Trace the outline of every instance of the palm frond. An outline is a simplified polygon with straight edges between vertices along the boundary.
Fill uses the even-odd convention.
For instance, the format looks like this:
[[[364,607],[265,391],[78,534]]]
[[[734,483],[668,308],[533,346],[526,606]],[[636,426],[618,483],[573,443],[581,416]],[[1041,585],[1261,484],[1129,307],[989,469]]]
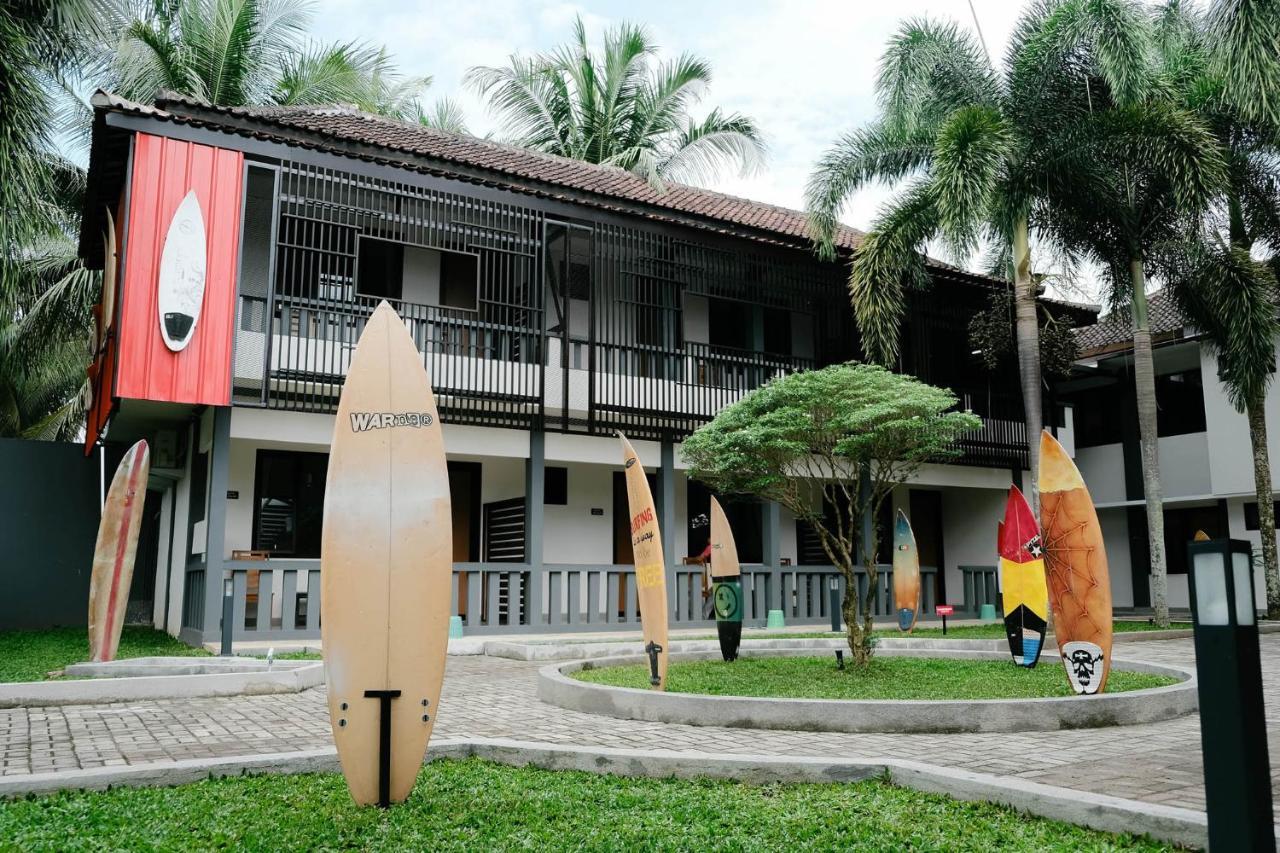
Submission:
[[[962,30],[953,22],[943,22],[923,18],[909,20],[892,36],[880,62],[876,90],[885,121],[910,129],[916,124],[933,119],[957,107],[968,105],[994,105],[999,97],[999,81],[979,42],[971,33]]]
[[[908,132],[899,125],[876,122],[864,128],[842,136],[820,158],[807,182],[805,200],[810,233],[821,256],[832,258],[834,236],[839,226],[839,215],[842,207],[858,189],[874,181],[895,182],[931,164],[934,148],[934,135],[923,128],[917,127]]]
[[[1252,119],[1265,121],[1273,127],[1280,127],[1280,7],[1272,0],[1212,0],[1207,13],[1208,42],[1213,46],[1212,62],[1217,73],[1224,81],[1226,95],[1242,114]]]
[[[989,106],[972,106],[959,109],[950,115],[939,132],[935,146],[932,169],[935,197],[942,233],[958,256],[968,255],[975,247],[988,216],[1000,173],[1009,159],[1013,146],[1012,134],[998,110]]]
[[[1205,335],[1204,339],[1217,358],[1219,376],[1234,407],[1243,412],[1249,403],[1263,398],[1275,373],[1275,341],[1280,329],[1276,316],[1277,281],[1273,272],[1264,264],[1254,260],[1247,251],[1208,240],[1198,240],[1175,247],[1167,273],[1179,310]]]
[[[701,122],[689,121],[678,136],[671,140],[669,152],[659,151],[658,175],[663,179],[695,184],[708,179],[726,168],[736,165],[742,175],[750,174],[761,166],[766,155],[766,149],[757,126],[750,118],[737,114],[724,114],[713,109]]]
[[[898,359],[900,326],[905,303],[905,290],[909,287],[922,288],[928,285],[929,278],[921,251],[925,242],[941,226],[934,188],[928,181],[917,181],[880,213],[872,229],[854,255],[849,284],[852,303],[866,358],[886,366],[893,366]]]
[[[434,102],[429,109],[419,105],[416,115],[416,120],[422,125],[443,131],[460,134],[468,134],[464,110],[458,102],[448,98],[441,98]]]

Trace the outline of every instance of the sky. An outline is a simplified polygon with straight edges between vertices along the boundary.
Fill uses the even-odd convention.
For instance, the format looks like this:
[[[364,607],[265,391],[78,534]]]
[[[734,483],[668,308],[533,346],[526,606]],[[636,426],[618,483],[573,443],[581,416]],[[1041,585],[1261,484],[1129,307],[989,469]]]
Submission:
[[[975,15],[990,54],[999,61],[1023,3],[1017,0],[809,0],[650,0],[644,3],[607,1],[570,3],[557,0],[486,0],[467,4],[434,0],[318,0],[313,31],[320,40],[356,40],[386,45],[404,73],[433,76],[425,101],[447,95],[462,104],[470,131],[481,135],[499,128],[481,100],[462,85],[465,70],[476,65],[503,66],[511,53],[529,54],[546,51],[570,39],[574,16],[582,15],[592,44],[597,43],[603,30],[624,20],[646,25],[665,57],[688,51],[708,60],[715,74],[701,105],[751,115],[762,129],[770,154],[762,170],[748,176],[726,173],[708,185],[711,189],[792,208],[803,208],[803,189],[813,164],[836,138],[873,120],[876,113],[873,85],[882,48],[904,19],[923,16],[951,20],[972,29]],[[858,192],[844,212],[844,222],[865,230],[893,190],[875,185]]]

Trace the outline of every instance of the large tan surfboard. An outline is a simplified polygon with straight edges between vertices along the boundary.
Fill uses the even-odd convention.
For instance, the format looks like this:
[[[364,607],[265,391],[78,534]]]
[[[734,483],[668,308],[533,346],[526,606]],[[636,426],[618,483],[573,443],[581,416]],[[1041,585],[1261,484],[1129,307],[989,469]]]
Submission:
[[[1101,529],[1091,497],[1077,468],[1064,449],[1047,430],[1041,436],[1039,483],[1042,543],[1056,639],[1071,687],[1078,694],[1103,693],[1109,675],[1113,635],[1113,615],[1108,566]]]
[[[668,601],[666,591],[666,570],[656,509],[643,466],[630,442],[619,432],[623,448],[624,465],[631,519],[630,524],[638,595],[645,651],[650,657],[652,688],[664,692],[668,665]]]
[[[94,553],[90,583],[88,621],[90,660],[98,662],[115,660],[129,595],[149,470],[149,449],[146,441],[137,441],[124,456],[114,475],[104,503]]]
[[[447,466],[436,404],[422,359],[397,313],[384,301],[368,320],[353,357],[340,399],[328,468],[322,540],[321,625],[331,725],[340,762],[353,799],[361,805],[380,802],[381,698],[368,691],[401,691],[390,703],[389,802],[403,801],[413,788],[435,720],[446,660],[451,577],[452,535]]]

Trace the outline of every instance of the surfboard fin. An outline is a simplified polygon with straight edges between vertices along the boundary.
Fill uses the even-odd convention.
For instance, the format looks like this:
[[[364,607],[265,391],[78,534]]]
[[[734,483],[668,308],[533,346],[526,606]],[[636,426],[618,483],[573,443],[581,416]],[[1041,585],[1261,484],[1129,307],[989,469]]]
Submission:
[[[651,673],[650,683],[654,686],[660,685],[661,681],[659,674],[658,655],[663,651],[663,647],[654,642],[650,642],[645,647],[645,651],[649,658]]]

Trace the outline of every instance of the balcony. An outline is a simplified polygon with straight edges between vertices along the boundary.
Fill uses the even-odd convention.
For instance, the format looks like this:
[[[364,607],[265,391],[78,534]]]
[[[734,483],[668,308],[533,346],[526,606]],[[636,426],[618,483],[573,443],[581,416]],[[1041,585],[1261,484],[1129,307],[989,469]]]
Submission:
[[[687,342],[677,349],[576,340],[538,330],[540,311],[508,309],[508,323],[481,320],[481,313],[406,302],[394,302],[423,358],[434,387],[442,417],[448,422],[527,428],[541,426],[594,433],[625,429],[639,437],[678,440],[712,418],[718,411],[776,376],[813,367],[813,360]],[[336,410],[342,384],[363,327],[378,300],[360,296],[344,299],[278,296],[270,299],[241,295],[233,373],[235,404],[327,414]]]

